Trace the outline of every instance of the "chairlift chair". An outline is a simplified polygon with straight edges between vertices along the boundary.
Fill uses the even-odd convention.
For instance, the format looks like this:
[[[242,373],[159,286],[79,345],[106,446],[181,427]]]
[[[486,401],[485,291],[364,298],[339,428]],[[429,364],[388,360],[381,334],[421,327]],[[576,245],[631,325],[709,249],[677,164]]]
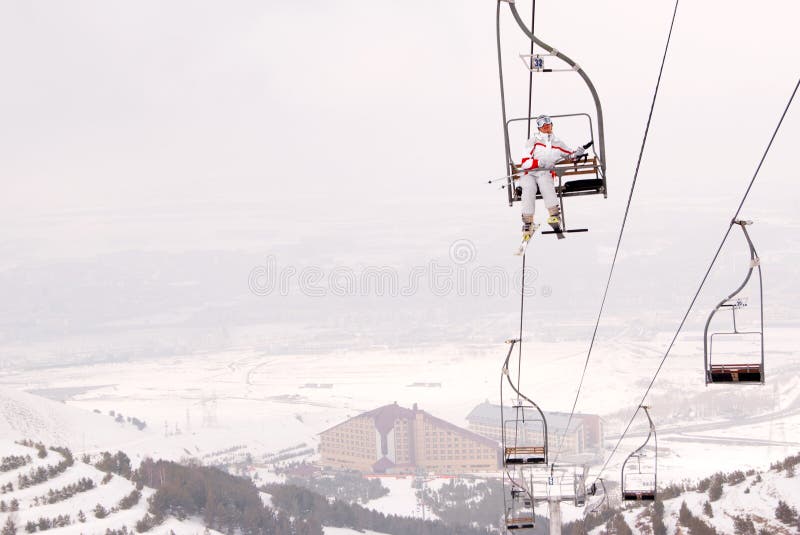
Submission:
[[[655,500],[655,471],[650,472],[642,469],[641,463],[644,455],[639,454],[630,456],[636,460],[636,470],[623,474],[623,490],[622,495],[624,501],[651,501]]]
[[[566,217],[565,198],[601,194],[607,197],[606,188],[605,171],[600,159],[594,149],[594,137],[591,117],[585,113],[551,115],[553,119],[568,117],[582,117],[586,119],[588,126],[589,148],[591,152],[574,161],[566,161],[558,163],[553,170],[555,185],[555,190],[559,201],[562,228],[564,233],[587,232],[586,228],[569,229],[566,224]],[[509,205],[521,201],[522,189],[519,185],[509,186]],[[507,155],[508,165],[514,177],[509,179],[510,183],[517,179],[521,170],[515,163],[508,147],[509,151]],[[513,123],[534,120],[533,116],[508,120],[506,127],[506,132]],[[542,199],[542,192],[537,192],[536,199]],[[553,234],[555,231],[543,231],[542,234]],[[571,177],[585,177],[575,179]]]
[[[532,43],[542,48],[543,52],[519,55],[526,69],[531,73],[544,73],[571,72],[576,73],[582,78],[590,92],[594,101],[598,137],[595,145],[594,125],[590,116],[584,113],[549,115],[553,118],[584,117],[588,120],[588,135],[592,148],[592,155],[578,161],[558,164],[554,170],[556,181],[556,192],[560,202],[562,232],[585,232],[589,229],[569,229],[566,225],[564,199],[568,197],[602,194],[605,198],[607,194],[603,112],[597,92],[588,76],[574,60],[540,40],[525,24],[520,15],[513,0],[505,0],[517,25]],[[519,171],[512,156],[512,144],[509,128],[513,123],[524,121],[530,125],[535,120],[533,116],[507,119],[500,32],[501,6],[504,2],[498,1],[497,12],[497,41],[505,147],[507,177],[506,184],[509,207],[521,199],[520,190],[515,184],[514,180]],[[547,64],[551,59],[559,61],[562,68],[553,68]],[[515,140],[513,145],[522,144],[525,140]],[[545,231],[542,234],[551,234],[557,232]],[[570,179],[576,175],[583,178]]]
[[[608,495],[606,487],[603,478],[598,478],[596,482],[593,482],[591,486],[585,491],[588,496],[596,497],[599,490],[602,489],[602,499],[598,502],[589,510],[588,509],[588,514],[593,514],[597,512],[605,505],[607,505],[607,499]],[[601,486],[598,489],[597,482],[598,480]]]
[[[504,421],[503,437],[504,459],[504,464],[543,464],[547,462],[545,436],[545,424],[538,408],[532,405],[519,402],[512,407],[517,417]]]
[[[627,457],[621,468],[621,481],[622,497],[624,501],[654,501],[656,497],[657,481],[657,437],[655,427],[648,411],[649,407],[643,405],[638,408],[643,409],[648,420],[649,426],[648,434],[644,443]],[[654,453],[650,464],[650,456],[646,453],[645,449],[653,438],[653,447]],[[635,464],[630,462],[634,460]]]
[[[726,298],[719,302],[709,315],[704,328],[704,355],[705,381],[706,385],[719,383],[740,384],[764,384],[764,357],[763,287],[760,261],[751,238],[746,228],[753,221],[736,220],[732,223],[737,225],[742,229],[748,246],[750,257],[750,265],[743,282],[730,294]],[[756,335],[759,342],[759,352],[760,360],[756,362],[739,360],[735,363],[720,363],[712,361],[714,337],[739,340]],[[759,330],[739,331],[737,324],[737,312],[748,306],[747,298],[738,297],[753,275],[756,270],[758,277],[759,308]],[[723,309],[730,310],[733,330],[709,333],[710,324],[716,313]]]
[[[585,505],[586,501],[586,478],[588,470],[588,466],[575,464],[557,465],[553,464],[550,468],[550,474],[549,481],[551,498],[555,496],[562,501],[571,501],[575,507],[581,507]]]
[[[521,530],[533,530],[535,527],[535,507],[534,498],[531,490],[515,483],[512,483],[509,498],[505,512],[505,523],[507,530],[513,531],[518,534]]]
[[[502,400],[502,386],[503,382],[501,378],[501,408],[503,459],[503,465],[548,464],[548,439],[547,424],[544,414],[537,404],[520,392],[509,376],[508,369],[510,358],[518,339],[507,340],[509,349],[502,368],[505,380],[518,397],[511,408],[513,412],[507,418]]]
[[[587,498],[586,487],[586,479],[588,467],[584,465],[580,473],[576,470],[573,474],[573,486],[574,498],[573,503],[575,507],[581,507],[585,506]]]

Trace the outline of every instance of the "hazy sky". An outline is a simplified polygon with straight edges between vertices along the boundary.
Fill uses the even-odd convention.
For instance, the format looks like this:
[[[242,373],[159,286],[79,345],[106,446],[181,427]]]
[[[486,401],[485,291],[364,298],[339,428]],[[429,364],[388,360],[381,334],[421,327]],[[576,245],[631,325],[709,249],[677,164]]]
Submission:
[[[78,258],[108,269],[115,261],[98,257],[113,251],[237,250],[259,259],[281,247],[286,262],[387,262],[393,257],[407,265],[445,254],[452,240],[467,237],[478,245],[484,262],[515,266],[505,253],[517,241],[518,210],[505,207],[504,194],[484,182],[505,173],[494,30],[495,1],[472,0],[256,2],[162,1],[102,1],[0,2],[0,185],[0,270],[9,269],[4,285],[21,288],[35,278],[29,266],[47,272],[48,261]],[[622,258],[656,256],[671,244],[663,272],[685,269],[686,286],[696,281],[753,171],[800,72],[799,4],[780,0],[753,2],[682,1],[631,216]],[[552,280],[561,268],[606,270],[632,176],[674,2],[621,0],[604,2],[539,0],[537,34],[576,60],[594,81],[604,106],[610,198],[574,201],[567,213],[594,232],[556,251],[549,241],[543,252]],[[796,148],[800,135],[800,105],[795,102],[752,195],[747,215],[770,224],[768,255],[792,249],[798,224],[794,209],[798,199]],[[535,114],[593,111],[586,90],[575,74],[537,76]],[[506,12],[503,37],[510,116],[526,113],[527,75],[516,55],[529,46]],[[233,287],[247,279],[247,262],[223,275]],[[325,235],[325,244],[304,249],[291,244],[312,235]],[[88,270],[73,266],[60,282],[67,288]],[[633,262],[631,276],[653,277]],[[531,4],[518,1],[520,12],[529,13]],[[702,254],[681,253],[687,246]],[[595,294],[585,311],[594,311]]]
[[[4,81],[0,90],[0,171],[4,185],[3,210],[44,212],[87,207],[137,208],[140,204],[214,200],[257,201],[277,196],[295,200],[296,211],[327,209],[334,202],[349,211],[371,197],[414,199],[454,192],[471,197],[488,194],[480,180],[503,173],[494,36],[494,1],[334,1],[322,2],[37,2],[9,1],[0,6],[0,57]],[[776,0],[755,6],[749,2],[685,2],[681,5],[646,166],[653,182],[667,178],[653,166],[686,166],[721,152],[736,154],[749,173],[800,70],[799,39],[792,23],[800,11],[795,3]],[[537,27],[542,38],[576,59],[594,80],[604,105],[608,127],[608,167],[614,193],[626,192],[658,66],[673,2],[539,2]],[[537,83],[538,111],[574,112],[590,109],[578,77],[563,73]],[[525,74],[512,54],[525,51],[526,44],[506,15],[504,27],[511,105],[524,110]],[[796,113],[782,137],[798,139]],[[318,204],[301,202],[299,193],[326,200]],[[693,138],[688,147],[674,139],[680,132]],[[530,11],[527,2],[519,2],[520,12]]]

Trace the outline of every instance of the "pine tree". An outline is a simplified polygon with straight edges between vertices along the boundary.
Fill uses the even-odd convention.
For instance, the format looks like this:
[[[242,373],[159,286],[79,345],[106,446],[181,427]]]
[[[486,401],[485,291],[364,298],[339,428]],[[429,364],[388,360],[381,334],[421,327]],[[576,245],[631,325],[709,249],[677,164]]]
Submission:
[[[707,500],[703,505],[703,513],[710,518],[713,518],[714,514],[713,515],[713,510],[709,502]]]
[[[0,532],[0,535],[16,535],[17,531],[16,526],[10,515],[5,524]]]
[[[685,501],[683,501],[680,508],[679,513],[679,522],[683,525],[688,527],[690,523],[692,516],[690,511]]]
[[[19,504],[18,500],[15,498],[11,500],[9,509],[12,513],[19,510]]]
[[[622,514],[617,513],[610,522],[613,532],[619,535],[633,535],[633,532],[627,524]]]
[[[652,525],[654,535],[667,535],[667,530],[663,520],[664,513],[664,509],[663,502],[659,501],[654,502],[653,506]]]
[[[96,518],[101,518],[99,519],[105,518],[108,514],[107,510],[100,504],[98,503],[94,509],[94,513]]]
[[[734,533],[737,535],[756,535],[755,525],[749,517],[743,517],[735,516],[734,519]]]
[[[81,510],[79,510],[77,517],[79,522],[83,523],[86,521],[86,517],[85,513]]]
[[[780,499],[778,505],[775,511],[775,516],[778,520],[787,525],[795,524],[798,520],[798,514],[797,510],[789,505],[785,502]]]
[[[712,480],[708,490],[709,501],[713,502],[719,500],[722,495],[722,476],[719,474],[717,474],[712,477]]]

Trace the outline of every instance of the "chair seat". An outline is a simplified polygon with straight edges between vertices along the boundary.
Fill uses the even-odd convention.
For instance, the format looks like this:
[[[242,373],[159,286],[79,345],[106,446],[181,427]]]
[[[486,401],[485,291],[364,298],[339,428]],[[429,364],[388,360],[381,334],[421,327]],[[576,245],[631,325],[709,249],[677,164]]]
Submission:
[[[506,525],[507,529],[511,530],[524,529],[531,529],[535,527],[535,522],[533,517],[520,517],[518,518],[512,518],[507,520]]]
[[[623,499],[626,501],[655,501],[655,491],[623,491]]]
[[[708,374],[711,383],[759,383],[762,381],[763,371],[760,364],[728,364],[724,365],[711,365]]]
[[[564,193],[591,191],[602,192],[603,186],[603,181],[600,179],[579,179],[565,182],[562,189]]]
[[[603,180],[594,178],[596,179],[579,179],[566,182],[561,186],[556,186],[556,193],[564,197],[584,195],[603,194],[605,193],[605,189]],[[537,199],[541,199],[542,197],[541,193],[537,191]]]

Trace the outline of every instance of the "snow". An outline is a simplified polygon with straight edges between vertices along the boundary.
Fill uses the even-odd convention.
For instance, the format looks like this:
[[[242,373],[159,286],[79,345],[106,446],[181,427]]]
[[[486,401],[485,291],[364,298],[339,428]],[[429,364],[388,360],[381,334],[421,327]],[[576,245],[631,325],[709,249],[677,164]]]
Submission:
[[[117,505],[119,500],[133,491],[136,487],[131,481],[115,475],[105,484],[101,483],[105,473],[77,460],[63,473],[42,483],[23,489],[16,489],[16,472],[29,470],[31,466],[39,466],[56,463],[62,458],[58,453],[50,451],[45,459],[36,458],[36,450],[2,439],[0,443],[0,456],[14,455],[29,453],[37,461],[17,470],[6,472],[4,476],[14,475],[15,491],[1,495],[7,504],[13,499],[19,500],[19,510],[12,513],[0,513],[0,523],[4,523],[8,517],[13,518],[20,532],[28,521],[36,521],[41,517],[53,518],[62,515],[69,515],[73,524],[59,528],[51,528],[48,532],[70,535],[104,532],[108,529],[119,529],[125,525],[132,532],[137,521],[144,517],[147,511],[147,500],[156,491],[146,487],[142,489],[139,503],[127,510],[120,510],[101,519],[94,517],[94,509],[99,503],[108,510]],[[32,498],[47,494],[49,489],[59,489],[84,477],[92,479],[97,486],[93,489],[78,493],[65,500],[51,504],[35,505]],[[166,534],[173,530],[176,534],[202,534],[207,532],[200,518],[191,518],[181,521],[168,517],[163,524],[153,529],[150,533]],[[83,511],[86,517],[85,523],[77,522],[78,511]],[[216,530],[207,530],[213,535],[221,535]]]
[[[177,535],[203,535],[207,533],[210,535],[223,535],[222,532],[212,529],[206,528],[201,519],[197,518],[189,518],[183,521],[178,520],[170,517],[162,524],[147,533],[153,533],[159,535],[166,535],[173,531]]]
[[[100,451],[104,449],[121,448],[128,444],[140,441],[150,433],[142,433],[129,425],[116,423],[109,417],[59,403],[10,388],[3,388],[0,392],[0,436],[40,441],[48,445],[68,446],[74,451]]]
[[[734,533],[733,516],[750,516],[756,525],[756,530],[768,525],[775,527],[781,525],[775,518],[775,512],[779,499],[791,504],[795,503],[800,492],[800,479],[785,477],[785,472],[768,471],[761,474],[762,479],[760,483],[755,482],[756,475],[747,477],[744,482],[731,486],[724,483],[722,497],[717,501],[711,502],[714,518],[705,517],[702,513],[703,504],[708,500],[708,494],[695,492],[687,493],[680,497],[665,501],[665,516],[669,514],[676,519],[683,500],[695,516],[712,525],[721,533]]]
[[[40,466],[57,463],[62,458],[60,454],[49,450],[47,458],[37,459],[35,448],[25,448],[37,462],[4,474],[5,479],[13,475],[14,491],[3,495],[3,499],[8,503],[15,498],[20,502],[19,510],[12,513],[0,514],[0,522],[5,522],[7,516],[11,515],[19,527],[30,521],[35,521],[42,517],[52,518],[64,514],[69,515],[74,524],[61,528],[55,528],[49,531],[68,534],[86,533],[89,528],[93,532],[103,532],[108,528],[117,529],[124,525],[131,528],[145,515],[147,499],[155,491],[146,488],[142,490],[142,496],[138,504],[129,509],[110,514],[102,519],[95,518],[93,511],[97,504],[101,504],[108,510],[117,505],[120,499],[129,494],[135,489],[134,483],[116,475],[106,484],[101,483],[104,473],[78,460],[64,472],[44,482],[22,489],[17,488],[15,474],[26,472],[32,466]],[[78,493],[65,500],[51,504],[34,505],[33,499],[38,496],[46,495],[50,489],[56,490],[75,482],[84,477],[92,479],[97,487],[93,489]],[[0,454],[5,456],[12,452],[19,455],[21,446],[5,439],[0,441]],[[87,519],[85,524],[77,522],[78,511],[83,511]]]
[[[381,484],[385,487],[389,489],[389,494],[368,502],[363,506],[388,515],[395,515],[419,518],[422,518],[423,512],[417,499],[415,493],[416,489],[412,486],[415,480],[414,476],[380,477]],[[425,518],[431,518],[429,511]]]
[[[707,492],[686,492],[676,498],[663,501],[664,509],[664,519],[668,535],[678,534],[679,522],[679,512],[684,501],[692,514],[716,529],[718,533],[734,533],[734,516],[749,517],[754,523],[757,531],[764,527],[776,533],[789,533],[780,529],[786,527],[775,518],[775,510],[780,499],[792,505],[800,494],[800,480],[786,477],[786,472],[778,472],[771,470],[749,476],[743,481],[735,485],[724,484],[720,499],[710,503],[713,513],[713,517],[707,517],[703,512],[703,506],[709,499]],[[622,512],[626,522],[636,532],[636,521],[651,522],[649,516],[645,517],[650,507],[635,503]],[[601,526],[591,531],[592,535],[597,535],[605,529]],[[760,482],[755,480],[759,477],[763,478]],[[681,532],[687,532],[685,526]]]
[[[323,527],[323,531],[325,535],[386,535],[381,533],[369,530],[359,531],[347,528],[333,527]]]

